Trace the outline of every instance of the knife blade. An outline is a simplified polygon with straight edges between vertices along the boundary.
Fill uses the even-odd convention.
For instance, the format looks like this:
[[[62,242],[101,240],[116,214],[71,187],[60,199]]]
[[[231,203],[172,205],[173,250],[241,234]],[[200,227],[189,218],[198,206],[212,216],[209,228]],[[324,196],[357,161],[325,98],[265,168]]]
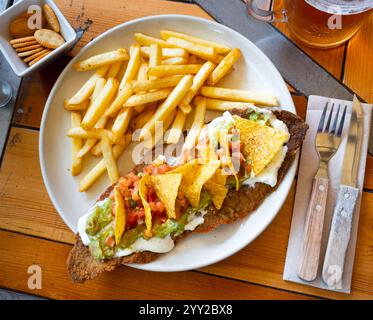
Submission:
[[[342,177],[341,181],[342,185],[348,185],[353,187],[357,187],[358,163],[359,165],[361,147],[363,131],[362,130],[362,120],[363,114],[362,107],[359,101],[355,95],[353,103],[350,126],[348,138],[345,153],[345,155],[342,172]]]
[[[339,81],[325,69],[316,62],[294,43],[269,23],[259,22],[247,14],[245,1],[239,0],[192,0],[213,17],[216,21],[225,25],[240,33],[259,47],[270,59],[280,72],[286,81],[298,91],[306,96],[313,95],[319,95],[352,101],[353,93],[349,88]],[[373,121],[372,123],[369,148],[370,154],[373,154]]]
[[[345,150],[342,171],[341,183],[338,194],[332,220],[327,247],[324,259],[322,274],[323,281],[332,289],[336,289],[341,288],[346,253],[350,238],[352,226],[353,216],[357,200],[359,196],[359,191],[357,183],[361,149],[363,134],[363,115],[362,106],[355,95],[353,103],[351,118],[346,148]]]

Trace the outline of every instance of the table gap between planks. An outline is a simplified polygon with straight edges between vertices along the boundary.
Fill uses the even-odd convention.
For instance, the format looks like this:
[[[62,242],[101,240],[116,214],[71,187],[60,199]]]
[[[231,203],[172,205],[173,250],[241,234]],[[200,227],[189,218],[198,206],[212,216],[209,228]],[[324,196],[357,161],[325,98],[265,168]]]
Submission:
[[[283,207],[274,221],[254,242],[233,256],[221,262],[199,270],[179,273],[154,273],[123,267],[115,272],[102,275],[97,280],[77,285],[71,283],[65,265],[65,261],[75,237],[58,215],[50,201],[43,183],[39,166],[38,149],[39,125],[45,102],[52,86],[70,58],[65,56],[48,68],[23,79],[5,156],[0,173],[0,283],[0,287],[26,292],[57,299],[71,298],[96,299],[157,299],[293,299],[334,298],[338,299],[373,298],[373,158],[368,158],[361,212],[356,258],[351,295],[340,294],[283,281],[282,276],[294,199],[296,180]],[[211,19],[200,7],[190,4],[157,0],[115,0],[108,2],[76,0],[57,0],[56,3],[74,27],[87,29],[82,38],[70,55],[75,54],[87,43],[103,32],[120,23],[145,16],[172,13],[186,14]],[[335,76],[354,90],[367,101],[373,101],[373,85],[371,77],[373,62],[369,57],[373,45],[373,15],[359,33],[345,45],[335,49],[323,51],[305,48],[306,52]],[[27,288],[27,267],[33,264],[39,264],[43,270],[43,289],[34,291]],[[299,115],[304,118],[308,99],[289,86]],[[276,27],[290,37],[286,25],[277,23]]]

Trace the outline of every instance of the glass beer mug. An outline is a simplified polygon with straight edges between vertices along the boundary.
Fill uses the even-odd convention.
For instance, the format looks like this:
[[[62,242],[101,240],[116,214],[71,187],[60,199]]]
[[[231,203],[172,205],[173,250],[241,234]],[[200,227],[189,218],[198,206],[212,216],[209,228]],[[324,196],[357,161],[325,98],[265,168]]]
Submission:
[[[287,22],[289,29],[296,39],[308,46],[318,48],[328,48],[337,47],[352,37],[358,30],[362,24],[369,16],[373,10],[373,0],[283,0],[279,1],[269,0],[246,0],[247,4],[248,13],[255,18],[262,21],[271,22]]]

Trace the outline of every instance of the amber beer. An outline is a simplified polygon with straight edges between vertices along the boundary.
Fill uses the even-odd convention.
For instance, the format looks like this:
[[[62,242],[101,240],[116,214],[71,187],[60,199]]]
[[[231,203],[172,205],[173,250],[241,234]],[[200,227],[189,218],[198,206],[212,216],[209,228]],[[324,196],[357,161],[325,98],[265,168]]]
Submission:
[[[338,46],[353,36],[358,30],[364,21],[372,12],[373,4],[373,0],[284,0],[285,12],[290,30],[298,40],[311,47],[324,48],[330,48]]]

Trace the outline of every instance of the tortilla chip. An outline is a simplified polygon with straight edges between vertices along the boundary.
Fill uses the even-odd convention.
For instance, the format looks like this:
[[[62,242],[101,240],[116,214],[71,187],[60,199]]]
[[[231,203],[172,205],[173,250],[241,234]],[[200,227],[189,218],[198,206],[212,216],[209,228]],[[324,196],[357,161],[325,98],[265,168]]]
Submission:
[[[218,168],[213,175],[208,181],[209,182],[217,184],[224,186],[226,182],[228,175],[224,173],[222,169]]]
[[[278,131],[271,127],[265,125],[261,125],[254,121],[247,120],[237,116],[234,116],[236,127],[240,132],[240,137],[241,141],[244,145],[244,149],[243,152],[246,159],[250,161],[254,174],[257,175],[268,165],[286,142],[288,141],[289,135],[288,133]]]
[[[145,214],[146,236],[151,236],[152,223],[152,219],[151,210],[146,198],[148,187],[153,183],[150,175],[146,174],[140,179],[139,184],[139,194],[144,208]]]
[[[124,232],[126,225],[126,221],[125,206],[123,198],[120,192],[118,187],[117,186],[114,190],[115,208],[115,228],[114,232],[115,236],[115,244],[119,244],[120,241]]]
[[[219,134],[219,138],[220,148],[221,146],[224,150],[224,153],[227,159],[228,163],[228,167],[234,176],[236,184],[236,189],[238,192],[240,185],[239,180],[237,174],[237,173],[233,165],[232,160],[230,154],[229,145],[228,130],[221,130]]]
[[[178,192],[182,179],[182,174],[173,174],[171,175],[162,175],[152,176],[153,186],[158,197],[165,207],[167,214],[169,218],[176,218],[175,205]]]
[[[204,184],[203,189],[205,189],[211,195],[213,203],[216,208],[216,209],[220,210],[222,206],[226,196],[228,190],[224,185],[218,184],[209,180]]]
[[[205,165],[200,165],[198,171],[192,173],[189,182],[186,186],[185,191],[184,189],[185,195],[192,207],[198,207],[200,200],[200,196],[202,189],[203,185],[209,180],[220,166],[220,160],[212,160]]]

